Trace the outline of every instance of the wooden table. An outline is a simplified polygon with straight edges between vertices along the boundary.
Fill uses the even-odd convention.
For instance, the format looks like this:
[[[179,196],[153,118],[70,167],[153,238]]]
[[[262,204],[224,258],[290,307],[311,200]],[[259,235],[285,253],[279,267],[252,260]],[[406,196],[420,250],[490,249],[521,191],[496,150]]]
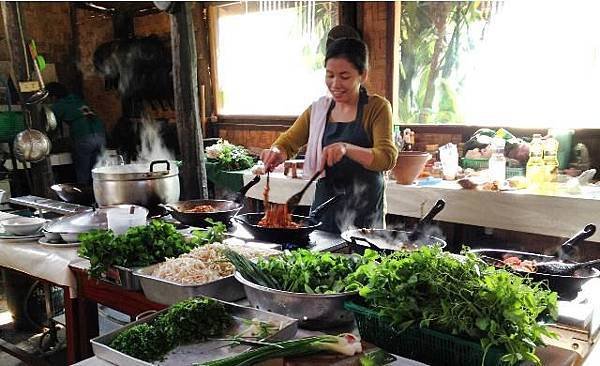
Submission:
[[[89,267],[89,261],[82,261],[69,265],[76,278],[78,291],[78,313],[79,335],[77,347],[79,351],[79,360],[85,359],[94,355],[89,340],[99,335],[97,305],[101,304],[128,315],[133,319],[138,315],[149,310],[162,310],[167,306],[149,301],[142,292],[128,291],[118,286],[102,281],[90,278],[87,271]]]

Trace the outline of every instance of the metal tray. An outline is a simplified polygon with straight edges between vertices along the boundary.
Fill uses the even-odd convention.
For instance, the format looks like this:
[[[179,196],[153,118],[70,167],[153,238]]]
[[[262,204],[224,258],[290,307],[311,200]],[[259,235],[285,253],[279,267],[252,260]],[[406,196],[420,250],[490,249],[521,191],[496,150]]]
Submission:
[[[134,275],[138,278],[146,298],[154,302],[167,305],[170,305],[194,296],[202,295],[225,301],[236,301],[244,298],[245,296],[243,285],[235,279],[233,275],[228,276],[208,283],[197,285],[181,284],[154,276],[152,274],[159,264],[141,268],[135,271]]]
[[[134,275],[134,271],[139,268],[129,268],[115,265],[110,267],[109,271],[102,277],[102,280],[107,282],[121,287],[126,290],[133,291],[141,291],[142,288],[140,282],[139,278]]]
[[[206,342],[179,346],[166,355],[164,361],[157,361],[155,365],[190,365],[196,362],[204,362],[229,356],[246,351],[252,347],[244,345],[231,346],[225,341],[208,341]],[[244,324],[244,320],[256,319],[282,325],[279,331],[267,339],[273,341],[286,340],[294,337],[297,331],[297,320],[284,316],[226,302],[223,302],[234,318],[234,324],[224,337],[238,334],[248,326]],[[90,341],[95,355],[99,358],[116,365],[139,366],[149,366],[153,364],[134,358],[109,347],[113,339],[125,330],[135,325],[149,322],[169,309],[165,309],[161,311],[143,319],[136,321],[110,333],[95,338]]]

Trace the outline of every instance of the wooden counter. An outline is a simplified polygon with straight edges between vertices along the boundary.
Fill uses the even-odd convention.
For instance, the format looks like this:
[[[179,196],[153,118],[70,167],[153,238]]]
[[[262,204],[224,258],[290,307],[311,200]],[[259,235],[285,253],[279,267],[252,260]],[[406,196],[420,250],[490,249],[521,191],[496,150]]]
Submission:
[[[388,214],[420,218],[426,213],[436,200],[442,198],[446,200],[446,207],[435,219],[442,221],[560,237],[568,237],[580,230],[588,223],[600,224],[600,186],[582,186],[582,193],[572,195],[559,188],[554,194],[544,194],[534,193],[524,190],[498,192],[465,190],[453,181],[443,181],[438,184],[429,186],[407,186],[388,181],[386,194]],[[293,194],[299,191],[306,184],[304,180],[285,177],[282,173],[272,173],[270,179],[271,184],[270,197],[273,202],[283,203]],[[247,197],[261,200],[266,179],[263,179],[247,193]],[[301,202],[302,205],[310,205],[314,192],[314,183],[306,192]],[[245,184],[254,176],[249,172],[243,172]],[[590,240],[600,243],[600,230]]]

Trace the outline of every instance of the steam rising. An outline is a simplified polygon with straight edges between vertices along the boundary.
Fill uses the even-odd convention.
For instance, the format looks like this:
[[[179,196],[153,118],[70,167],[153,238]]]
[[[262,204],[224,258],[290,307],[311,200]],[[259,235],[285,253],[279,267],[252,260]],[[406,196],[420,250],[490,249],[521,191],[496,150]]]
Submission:
[[[166,160],[171,161],[175,160],[175,156],[166,146],[160,135],[160,126],[157,122],[145,116],[140,126],[140,145],[137,147],[138,157],[136,161],[132,161],[131,164],[140,164],[148,167],[150,162],[158,160]],[[123,164],[122,158],[114,154],[109,154],[108,150],[103,150],[96,163],[94,168],[98,168]],[[133,166],[131,172],[136,172],[147,171],[148,168],[140,169],[139,165],[135,168]],[[126,169],[123,168],[118,171],[124,173]]]
[[[144,118],[141,128],[140,135],[141,144],[138,150],[138,158],[137,163],[150,162],[157,160],[170,160],[168,161],[176,160],[174,154],[168,150],[160,136],[159,124],[148,118]]]
[[[337,212],[335,217],[336,223],[341,231],[363,229],[356,227],[355,222],[357,218],[357,212],[365,208],[367,204],[363,197],[369,188],[367,185],[356,183],[353,187],[354,195],[347,197],[348,201],[341,211]],[[407,227],[402,223],[396,225],[388,226],[386,230],[376,230],[367,235],[369,241],[382,248],[386,249],[399,249],[399,246],[410,242],[407,235],[413,231],[415,227]],[[413,243],[429,244],[433,244],[438,241],[433,238],[445,240],[445,236],[439,226],[430,224],[423,227],[419,236]],[[365,221],[375,221],[371,219]]]

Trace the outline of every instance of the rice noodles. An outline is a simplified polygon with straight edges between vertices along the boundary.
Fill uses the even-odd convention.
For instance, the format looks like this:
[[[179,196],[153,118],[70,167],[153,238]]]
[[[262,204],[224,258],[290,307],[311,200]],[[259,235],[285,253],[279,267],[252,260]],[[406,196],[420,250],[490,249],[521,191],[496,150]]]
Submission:
[[[293,221],[291,215],[288,211],[286,204],[274,204],[269,202],[269,193],[270,189],[269,178],[269,172],[267,172],[267,181],[263,193],[265,212],[265,214],[262,219],[258,222],[258,226],[270,228],[292,228],[292,229],[300,227],[301,225]]]
[[[168,258],[156,268],[152,274],[154,276],[181,284],[192,285],[198,285],[208,283],[231,275],[235,272],[235,268],[225,257],[221,255],[221,250],[227,248],[232,249],[247,258],[252,259],[276,254],[280,252],[273,249],[254,248],[238,245],[229,245],[218,243],[214,243],[198,247],[187,253],[175,258]]]
[[[258,226],[273,228],[297,228],[301,225],[293,221],[290,213],[288,213],[287,204],[269,204],[268,208],[266,209],[264,217],[259,221]]]

